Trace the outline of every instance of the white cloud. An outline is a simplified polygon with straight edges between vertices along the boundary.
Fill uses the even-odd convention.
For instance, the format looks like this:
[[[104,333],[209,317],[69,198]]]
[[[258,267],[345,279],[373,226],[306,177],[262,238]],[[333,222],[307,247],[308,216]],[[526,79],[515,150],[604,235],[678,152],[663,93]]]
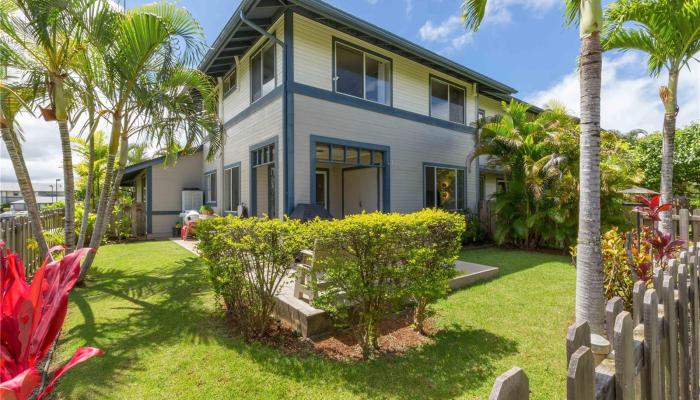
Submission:
[[[667,76],[663,74],[657,78],[650,78],[646,70],[646,64],[644,56],[635,52],[624,54],[613,54],[604,57],[601,96],[601,123],[604,128],[625,131],[640,128],[649,132],[661,130],[664,110],[658,95],[658,86],[666,84]],[[538,106],[543,106],[553,100],[563,103],[572,114],[579,116],[580,87],[578,71],[573,71],[560,78],[548,88],[525,96],[526,100]],[[679,112],[677,126],[682,126],[700,118],[700,62],[691,63],[692,71],[684,70],[681,74],[679,89]]]
[[[463,25],[461,18],[457,16],[451,16],[438,24],[434,24],[432,20],[428,20],[419,30],[419,35],[423,41],[429,42],[448,43],[448,47],[442,50],[443,53],[449,53],[454,50],[458,49],[472,41],[472,32],[467,32]]]
[[[370,5],[374,5],[378,3],[379,0],[367,0]]]
[[[509,23],[512,19],[511,7],[519,7],[531,12],[536,16],[540,15],[544,12],[552,8],[561,4],[561,2],[557,0],[491,0],[487,2],[486,15],[484,19],[484,24],[489,23]]]
[[[430,42],[435,41],[443,41],[447,39],[458,29],[462,26],[460,17],[452,16],[437,25],[433,24],[432,20],[428,20],[419,30],[419,34],[422,40]]]
[[[58,128],[56,124],[45,122],[27,115],[23,115],[17,118],[23,132],[25,140],[22,144],[23,154],[32,182],[51,183],[57,178],[63,178],[62,161]],[[4,143],[0,147],[0,182],[16,182],[16,176]]]

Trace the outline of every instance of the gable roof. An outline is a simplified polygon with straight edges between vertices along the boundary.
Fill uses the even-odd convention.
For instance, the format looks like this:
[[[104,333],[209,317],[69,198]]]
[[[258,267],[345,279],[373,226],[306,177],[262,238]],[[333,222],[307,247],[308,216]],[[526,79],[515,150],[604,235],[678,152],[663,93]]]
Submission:
[[[262,35],[243,21],[241,16],[267,30],[286,9],[291,9],[300,14],[371,43],[377,46],[452,76],[478,83],[480,88],[505,95],[515,93],[515,89],[498,81],[439,55],[416,44],[319,0],[242,0],[240,4],[200,63],[199,69],[213,76],[221,76],[229,70],[235,57],[244,55]]]

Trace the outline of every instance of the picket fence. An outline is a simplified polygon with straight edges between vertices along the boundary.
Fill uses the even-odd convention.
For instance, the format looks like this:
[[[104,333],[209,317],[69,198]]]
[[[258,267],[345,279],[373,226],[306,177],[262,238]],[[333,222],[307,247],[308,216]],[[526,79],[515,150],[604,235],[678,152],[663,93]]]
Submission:
[[[594,399],[627,400],[637,399],[654,400],[696,400],[700,398],[700,242],[688,250],[681,252],[679,259],[669,261],[666,271],[656,267],[650,287],[640,281],[634,285],[632,312],[624,311],[622,299],[615,297],[606,304],[606,338],[591,341],[590,327],[587,322],[574,324],[569,328],[566,339],[567,375],[567,400],[590,400]],[[527,375],[521,368],[514,368],[497,378],[490,396],[490,400],[527,400],[530,394]]]
[[[36,246],[28,246],[29,241],[33,240],[33,236],[31,222],[28,216],[24,215],[0,220],[0,239],[6,243],[6,247],[18,253],[22,258],[27,275],[32,275],[37,268],[41,265],[42,260],[42,256]],[[41,210],[40,212],[42,224],[44,231],[48,231],[52,229],[62,228],[64,221],[64,208],[59,209]]]

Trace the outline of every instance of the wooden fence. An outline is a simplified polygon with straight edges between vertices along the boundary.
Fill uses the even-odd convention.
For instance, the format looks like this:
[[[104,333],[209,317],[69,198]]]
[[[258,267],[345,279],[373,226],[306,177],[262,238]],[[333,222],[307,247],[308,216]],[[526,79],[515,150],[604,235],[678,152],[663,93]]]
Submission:
[[[696,209],[691,212],[687,209],[677,209],[673,211],[672,217],[673,225],[672,234],[674,238],[682,239],[687,243],[696,243],[700,242],[700,209]],[[652,220],[644,219],[644,225],[651,227],[653,224]]]
[[[670,261],[666,269],[657,268],[650,286],[640,281],[635,284],[631,312],[624,311],[622,300],[617,297],[610,300],[606,307],[606,337],[592,336],[587,322],[572,325],[569,329],[566,340],[567,374],[567,400],[609,399],[614,400],[646,399],[651,400],[696,400],[700,398],[700,243],[698,243],[688,251],[683,251],[678,259]],[[525,371],[515,367],[497,379],[490,396],[491,400],[524,400],[529,398],[528,380]]]
[[[0,240],[4,241],[7,247],[19,254],[22,258],[27,275],[31,275],[41,264],[43,256],[35,246],[28,246],[29,241],[33,239],[32,227],[29,217],[25,215],[6,219],[0,220]],[[64,209],[40,210],[42,223],[44,231],[63,227],[64,219]]]

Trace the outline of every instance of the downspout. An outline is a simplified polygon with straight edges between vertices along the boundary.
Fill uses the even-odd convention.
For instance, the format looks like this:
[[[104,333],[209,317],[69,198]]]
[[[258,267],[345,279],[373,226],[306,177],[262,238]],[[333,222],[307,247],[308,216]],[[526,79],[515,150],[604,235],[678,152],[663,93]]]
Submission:
[[[285,44],[283,41],[279,40],[276,36],[265,30],[261,27],[250,20],[246,18],[245,14],[241,10],[240,15],[241,21],[253,29],[284,48]]]
[[[476,157],[476,183],[477,187],[476,194],[476,199],[477,204],[476,211],[477,217],[481,212],[481,193],[482,189],[481,185],[480,168],[480,157]],[[479,98],[478,83],[474,83],[476,110],[476,114],[477,128],[475,138],[475,147],[478,143],[477,142],[480,134],[478,125],[479,121]],[[469,168],[468,164],[466,168]]]

